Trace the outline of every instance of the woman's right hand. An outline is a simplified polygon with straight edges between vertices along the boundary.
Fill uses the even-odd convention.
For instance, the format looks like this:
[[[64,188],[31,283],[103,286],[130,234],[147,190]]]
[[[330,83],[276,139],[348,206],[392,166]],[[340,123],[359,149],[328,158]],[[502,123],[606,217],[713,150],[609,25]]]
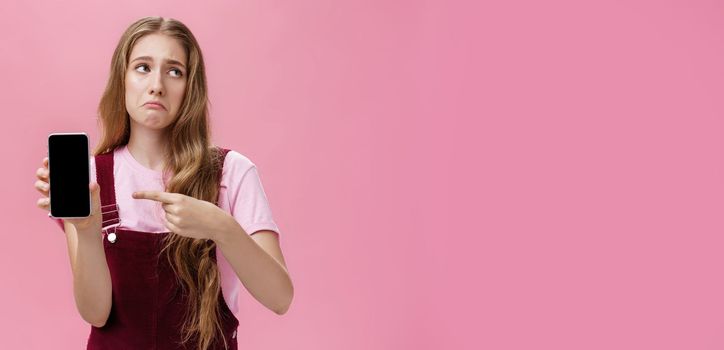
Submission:
[[[92,182],[88,185],[91,192],[92,203],[91,208],[91,214],[88,218],[66,219],[63,220],[74,225],[77,231],[86,231],[91,230],[100,233],[102,220],[100,209],[100,187],[96,182]],[[36,175],[38,179],[35,183],[35,188],[40,192],[43,197],[39,198],[37,202],[38,207],[45,210],[50,211],[49,189],[50,191],[49,178],[48,156],[42,160],[43,166],[36,171]]]

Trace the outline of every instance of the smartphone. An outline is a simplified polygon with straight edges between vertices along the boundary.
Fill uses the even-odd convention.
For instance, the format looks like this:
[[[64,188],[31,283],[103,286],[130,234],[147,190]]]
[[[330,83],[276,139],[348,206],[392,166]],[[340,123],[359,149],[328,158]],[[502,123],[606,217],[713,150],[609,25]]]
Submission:
[[[89,187],[90,179],[89,139],[86,133],[53,133],[48,136],[48,159],[50,173],[49,178],[50,189],[49,193],[50,205],[50,216],[57,218],[83,218],[91,215],[91,196]]]

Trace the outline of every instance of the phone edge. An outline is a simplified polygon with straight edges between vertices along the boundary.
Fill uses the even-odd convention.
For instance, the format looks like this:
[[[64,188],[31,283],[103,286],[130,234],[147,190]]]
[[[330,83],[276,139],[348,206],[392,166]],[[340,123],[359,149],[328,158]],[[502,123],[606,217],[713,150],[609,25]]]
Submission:
[[[89,180],[89,185],[91,181],[90,156],[90,146],[89,137],[86,132],[56,132],[48,134],[47,140],[47,145],[48,167],[50,170],[50,160],[49,153],[50,137],[54,135],[82,135],[86,138],[87,146],[88,178]],[[82,217],[57,217],[52,215],[52,207],[50,197],[50,191],[48,191],[49,204],[50,208],[48,215],[50,218],[57,219],[79,219],[86,218],[90,217],[93,213],[92,202],[92,194],[89,189],[89,212],[88,216]],[[50,177],[48,177],[48,182],[50,187]]]

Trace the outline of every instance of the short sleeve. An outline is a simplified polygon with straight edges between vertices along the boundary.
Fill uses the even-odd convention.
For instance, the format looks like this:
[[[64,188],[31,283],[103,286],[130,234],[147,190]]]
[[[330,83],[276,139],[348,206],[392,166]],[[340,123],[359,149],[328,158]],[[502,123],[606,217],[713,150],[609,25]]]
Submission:
[[[229,177],[227,185],[227,192],[231,214],[249,235],[261,230],[270,230],[280,234],[280,230],[274,220],[268,199],[263,188],[257,167],[241,154],[232,151],[226,156],[231,158],[227,164],[231,169],[226,173]]]

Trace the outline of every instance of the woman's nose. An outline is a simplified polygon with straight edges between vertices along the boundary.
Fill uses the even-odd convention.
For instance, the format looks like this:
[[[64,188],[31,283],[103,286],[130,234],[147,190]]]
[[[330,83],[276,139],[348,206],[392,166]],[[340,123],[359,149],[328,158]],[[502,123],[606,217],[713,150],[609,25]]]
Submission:
[[[162,74],[159,72],[155,72],[157,73],[153,74],[151,80],[149,88],[149,93],[153,95],[154,94],[163,95],[164,91],[163,80]]]

